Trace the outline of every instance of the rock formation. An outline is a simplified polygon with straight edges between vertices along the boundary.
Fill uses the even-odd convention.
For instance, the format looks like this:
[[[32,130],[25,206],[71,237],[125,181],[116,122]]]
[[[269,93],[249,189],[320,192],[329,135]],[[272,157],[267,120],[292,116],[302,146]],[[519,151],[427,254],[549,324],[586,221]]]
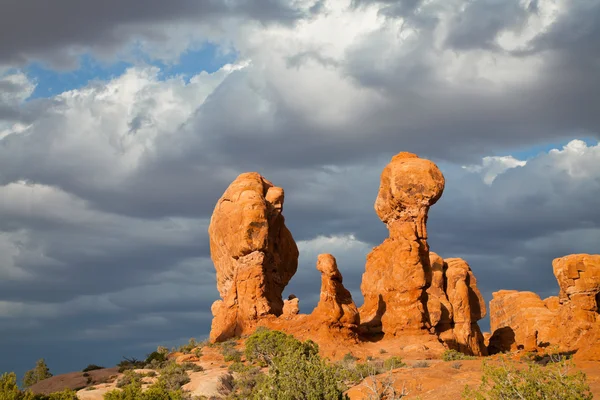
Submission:
[[[365,302],[360,310],[361,322],[370,332],[382,332],[388,336],[395,336],[401,333],[422,331],[428,328],[429,323],[424,299],[425,291],[431,271],[429,263],[429,248],[427,242],[426,222],[428,210],[442,195],[445,181],[441,172],[432,161],[422,159],[411,153],[398,153],[382,171],[379,191],[375,204],[375,209],[379,217],[386,225],[390,236],[367,256],[366,270],[363,276],[361,287]]]
[[[537,294],[530,292],[504,291],[495,292],[490,303],[490,320],[492,332],[489,347],[491,353],[502,351],[519,349],[532,350],[542,347],[558,346],[561,351],[576,351],[582,346],[595,347],[595,331],[599,329],[600,317],[599,311],[600,295],[600,255],[575,254],[555,259],[552,264],[554,273],[560,287],[559,296],[542,300]]]
[[[330,254],[319,254],[316,268],[321,272],[321,280],[322,278],[320,297],[319,303],[311,315],[311,319],[330,326],[337,325],[348,327],[356,327],[359,322],[359,313],[350,293],[342,284],[342,276],[337,266],[336,259]]]
[[[445,260],[435,253],[430,252],[431,282],[426,291],[428,316],[430,324],[433,330],[448,347],[469,354],[486,355],[486,348],[483,336],[476,322],[486,316],[486,309],[485,302],[476,285],[476,280],[468,264],[460,258],[452,258]]]
[[[299,300],[293,295],[283,302],[282,292],[297,269],[298,251],[291,234],[286,228],[282,214],[283,191],[256,173],[241,174],[227,189],[216,205],[209,228],[211,254],[217,273],[217,285],[221,298],[212,305],[213,320],[210,339],[216,341],[251,332],[259,325],[288,332],[303,338],[310,338],[322,344],[358,343],[359,333],[367,340],[383,335],[389,339],[400,336],[406,348],[424,349],[443,348],[441,341],[448,347],[470,354],[483,355],[486,350],[477,321],[485,316],[486,308],[469,265],[461,259],[444,259],[429,251],[426,226],[428,209],[441,197],[444,187],[444,177],[435,164],[409,153],[400,153],[383,169],[375,210],[389,230],[389,237],[368,255],[361,288],[365,301],[359,312],[350,293],[344,286],[335,258],[329,254],[318,255],[317,268],[321,273],[320,302],[311,314],[299,314]]]
[[[286,228],[282,211],[284,199],[283,189],[277,187],[257,173],[244,173],[234,180],[217,203],[210,222],[209,229],[211,257],[216,268],[217,286],[222,300],[217,300],[211,307],[213,318],[210,339],[219,341],[253,330],[258,319],[268,315],[282,315],[283,308],[282,292],[296,271],[299,252],[290,231]]]

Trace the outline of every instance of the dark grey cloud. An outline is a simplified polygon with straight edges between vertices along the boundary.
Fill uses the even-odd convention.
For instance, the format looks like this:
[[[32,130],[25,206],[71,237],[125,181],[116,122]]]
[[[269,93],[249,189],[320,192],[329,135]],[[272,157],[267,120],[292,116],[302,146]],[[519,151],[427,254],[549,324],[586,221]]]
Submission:
[[[51,4],[25,0],[4,0],[2,6],[2,13],[0,17],[0,64],[23,65],[32,60],[40,60],[50,62],[53,66],[71,68],[76,64],[77,55],[88,50],[114,55],[132,41],[142,39],[159,44],[169,38],[168,26],[189,23],[218,24],[219,19],[230,18],[252,19],[262,23],[292,23],[303,15],[303,11],[292,7],[291,2],[274,0],[258,1],[230,1],[226,2],[214,0],[199,1],[187,0],[178,0],[167,2],[155,0],[141,2],[134,0],[119,1],[113,0],[90,3],[71,0],[58,0]]]

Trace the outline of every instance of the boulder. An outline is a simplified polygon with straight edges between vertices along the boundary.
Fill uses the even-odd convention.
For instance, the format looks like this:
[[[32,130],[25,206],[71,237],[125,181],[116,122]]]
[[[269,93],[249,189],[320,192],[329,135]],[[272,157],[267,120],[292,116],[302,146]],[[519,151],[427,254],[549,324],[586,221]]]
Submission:
[[[282,292],[297,269],[298,257],[298,250],[292,235],[285,225],[283,212],[284,193],[282,188],[277,187],[257,173],[243,173],[234,180],[217,203],[210,221],[209,229],[211,257],[216,270],[217,284],[221,299],[216,301],[211,308],[213,319],[210,336],[211,341],[220,341],[252,331],[260,318],[270,315],[280,316],[283,312]]]

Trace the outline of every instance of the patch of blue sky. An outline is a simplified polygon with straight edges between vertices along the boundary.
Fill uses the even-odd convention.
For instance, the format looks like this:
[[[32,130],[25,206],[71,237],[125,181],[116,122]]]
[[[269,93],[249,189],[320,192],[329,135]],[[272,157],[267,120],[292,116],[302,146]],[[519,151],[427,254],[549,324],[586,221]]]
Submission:
[[[218,70],[225,65],[232,63],[237,59],[238,54],[232,51],[227,52],[223,52],[220,47],[211,43],[206,43],[198,48],[192,48],[181,54],[177,63],[168,64],[161,62],[147,62],[160,68],[159,78],[164,79],[174,76],[181,76],[187,83],[191,77],[203,71],[208,73],[212,73]]]
[[[206,43],[196,48],[190,49],[182,54],[176,62],[168,63],[152,60],[148,56],[140,54],[135,58],[135,62],[129,61],[120,61],[109,63],[97,60],[90,54],[81,55],[79,66],[76,70],[68,71],[58,71],[38,62],[32,63],[22,69],[37,85],[30,99],[43,98],[48,98],[67,91],[77,89],[85,86],[92,81],[107,81],[119,76],[135,64],[152,65],[160,68],[159,79],[167,79],[174,76],[180,76],[187,82],[195,75],[203,71],[211,73],[216,71],[226,64],[234,62],[238,55],[234,52],[223,52],[216,44]]]
[[[27,76],[36,83],[36,87],[30,99],[43,98],[52,97],[61,93],[86,86],[90,81],[99,80],[105,81],[121,75],[131,64],[121,61],[109,64],[97,60],[87,53],[80,57],[79,69],[69,71],[60,71],[54,70],[38,62],[32,63],[27,66],[23,69]]]

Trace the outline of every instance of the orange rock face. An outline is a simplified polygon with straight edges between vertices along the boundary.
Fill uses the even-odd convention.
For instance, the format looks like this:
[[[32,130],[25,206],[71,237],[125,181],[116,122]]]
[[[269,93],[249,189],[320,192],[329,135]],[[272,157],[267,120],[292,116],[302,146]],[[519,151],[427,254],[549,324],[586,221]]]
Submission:
[[[541,347],[558,346],[561,351],[576,351],[581,347],[589,347],[592,353],[598,336],[597,332],[600,328],[600,317],[598,306],[600,299],[600,255],[575,254],[555,259],[552,264],[554,273],[558,281],[560,289],[559,296],[541,300],[539,296],[531,292],[501,291],[493,294],[493,299],[490,303],[490,321],[493,334],[488,347],[491,353],[518,349],[533,350]]]
[[[430,324],[443,342],[450,348],[469,354],[486,355],[486,347],[484,343],[484,339],[477,322],[486,315],[486,309],[485,302],[476,285],[476,280],[468,264],[460,258],[452,258],[445,260],[435,253],[430,252],[431,277],[431,285],[426,289],[427,299],[427,308]]]
[[[337,266],[336,259],[330,254],[322,254],[318,256],[317,268],[321,273],[322,283],[319,303],[311,315],[311,319],[316,320],[328,325],[339,325],[351,328],[357,326],[359,322],[359,314],[350,292],[343,286],[342,282],[343,278]]]
[[[425,290],[430,278],[429,251],[427,240],[426,224],[429,207],[439,199],[443,192],[445,181],[441,172],[434,163],[409,153],[401,153],[393,157],[382,173],[379,191],[375,204],[375,210],[389,230],[389,237],[367,256],[366,270],[363,276],[361,287],[365,302],[360,311],[362,326],[372,332],[382,332],[387,336],[395,336],[402,333],[426,330],[429,324],[424,298]]]
[[[214,341],[219,341],[253,330],[258,319],[268,315],[282,315],[283,309],[282,291],[297,270],[298,250],[291,234],[285,225],[282,210],[284,198],[283,189],[277,187],[257,173],[246,173],[239,176],[227,189],[216,205],[209,227],[211,257],[216,268],[217,286],[222,299],[213,303],[211,310],[214,315],[210,337]]]

